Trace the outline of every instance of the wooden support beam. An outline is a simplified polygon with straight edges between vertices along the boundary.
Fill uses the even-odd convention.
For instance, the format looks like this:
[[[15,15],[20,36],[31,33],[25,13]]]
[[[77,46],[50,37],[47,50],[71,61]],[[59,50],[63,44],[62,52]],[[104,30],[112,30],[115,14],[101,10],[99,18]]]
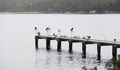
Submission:
[[[97,60],[100,61],[101,59],[101,44],[97,44]]]
[[[38,49],[38,39],[39,38],[35,37],[35,48]]]
[[[112,58],[115,62],[117,59],[117,46],[113,45],[112,48]]]
[[[86,57],[86,43],[84,42],[82,42],[82,58],[85,59]]]
[[[73,53],[72,46],[72,41],[69,41],[69,53]]]
[[[61,49],[61,40],[59,38],[57,41],[57,51],[59,51],[60,53]]]
[[[50,39],[48,38],[46,38],[46,50],[50,50]]]
[[[120,45],[118,45],[117,48],[120,48]]]

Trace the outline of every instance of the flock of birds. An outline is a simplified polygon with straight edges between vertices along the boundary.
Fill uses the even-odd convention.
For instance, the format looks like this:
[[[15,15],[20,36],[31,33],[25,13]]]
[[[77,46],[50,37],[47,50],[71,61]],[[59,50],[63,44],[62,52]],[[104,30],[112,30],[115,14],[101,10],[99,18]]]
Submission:
[[[58,35],[54,33],[53,32],[53,36],[58,37],[60,34],[61,30],[62,29],[58,29],[58,33],[59,35]],[[89,40],[91,37],[92,36],[85,36],[87,37],[83,37],[81,38]],[[52,29],[50,27],[46,27],[45,31],[46,30],[48,32]],[[72,37],[74,28],[73,27],[70,29],[71,33],[71,37]],[[34,28],[36,32],[37,30],[37,35],[40,35],[40,31],[39,33],[36,26],[35,28]],[[73,37],[75,38],[79,38],[81,37],[75,36]],[[116,40],[118,39],[113,39],[114,42],[118,41]],[[66,36],[60,36],[63,37],[68,37]],[[106,40],[106,39],[105,38],[105,40]]]
[[[52,29],[49,27],[48,27],[44,30],[49,31]],[[74,28],[73,29],[73,26],[70,30],[72,33]],[[58,28],[58,32],[61,32],[60,28],[59,30]],[[37,30],[37,27],[35,27],[35,30]]]
[[[54,33],[53,32],[53,36],[58,37],[61,31],[61,29],[58,29],[58,35]],[[48,32],[51,30],[50,26],[49,28],[48,26],[45,30]],[[90,36],[86,36],[88,37],[83,37],[83,39],[90,39],[92,37]],[[37,31],[37,35],[40,35],[40,31],[39,33],[36,26],[35,28],[35,31]],[[71,32],[71,36],[72,38],[72,34],[74,29],[73,26],[70,30]],[[74,36],[74,38],[80,38],[78,36]],[[66,36],[62,36],[61,34],[61,37],[68,37]]]

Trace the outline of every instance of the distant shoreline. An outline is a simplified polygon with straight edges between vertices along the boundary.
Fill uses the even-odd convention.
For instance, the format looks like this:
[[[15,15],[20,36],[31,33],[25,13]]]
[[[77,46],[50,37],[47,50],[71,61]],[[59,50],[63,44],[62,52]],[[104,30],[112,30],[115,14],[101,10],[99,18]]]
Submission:
[[[120,14],[120,11],[113,11],[111,12],[106,12],[102,13],[90,12],[63,12],[65,13],[57,12],[0,12],[0,14]]]

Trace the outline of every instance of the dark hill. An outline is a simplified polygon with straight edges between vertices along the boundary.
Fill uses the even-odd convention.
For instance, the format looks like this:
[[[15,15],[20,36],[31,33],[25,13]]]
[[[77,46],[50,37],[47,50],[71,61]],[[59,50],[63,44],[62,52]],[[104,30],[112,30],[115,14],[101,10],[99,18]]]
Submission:
[[[50,13],[67,13],[65,12],[74,13],[87,13],[91,11],[91,13],[103,13],[108,12],[106,13],[113,12],[118,12],[119,14],[120,8],[120,0],[0,0],[0,12],[35,12]]]

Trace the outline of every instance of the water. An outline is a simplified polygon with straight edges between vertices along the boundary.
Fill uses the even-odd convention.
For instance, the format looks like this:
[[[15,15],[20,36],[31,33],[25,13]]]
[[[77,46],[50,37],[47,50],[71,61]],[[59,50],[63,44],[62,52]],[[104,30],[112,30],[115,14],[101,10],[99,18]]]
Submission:
[[[113,40],[115,37],[119,42],[120,40],[120,32],[119,34],[120,26],[120,19],[119,21],[120,16],[119,14],[115,14],[95,15],[78,15],[70,14],[72,15],[64,14],[0,14],[0,70],[68,70],[81,70],[81,67],[85,65],[89,67],[91,67],[98,66],[99,70],[105,70],[104,67],[104,62],[107,60],[112,58],[112,51],[111,53],[112,47],[110,46],[106,47],[102,47],[102,63],[98,64],[97,62],[96,64],[96,54],[97,54],[96,50],[96,46],[95,44],[91,45],[87,45],[87,59],[82,59],[81,56],[82,51],[81,44],[82,43],[77,43],[73,44],[73,54],[69,54],[68,51],[68,43],[66,42],[62,42],[62,52],[60,53],[55,50],[57,49],[56,46],[57,46],[56,41],[52,41],[51,46],[51,51],[46,51],[45,48],[45,40],[39,40],[39,50],[35,50],[34,41],[35,32],[34,31],[34,27],[37,26],[39,31],[44,35],[46,34],[45,29],[48,26],[52,28],[52,32],[53,32],[57,33],[57,29],[61,29],[62,31],[61,35],[69,35],[70,37],[70,30],[68,30],[72,27],[74,27],[74,35],[80,36],[81,37],[85,36],[90,35],[95,39],[108,40]],[[120,54],[120,49],[118,49],[118,54]],[[106,51],[107,49],[107,53]]]

